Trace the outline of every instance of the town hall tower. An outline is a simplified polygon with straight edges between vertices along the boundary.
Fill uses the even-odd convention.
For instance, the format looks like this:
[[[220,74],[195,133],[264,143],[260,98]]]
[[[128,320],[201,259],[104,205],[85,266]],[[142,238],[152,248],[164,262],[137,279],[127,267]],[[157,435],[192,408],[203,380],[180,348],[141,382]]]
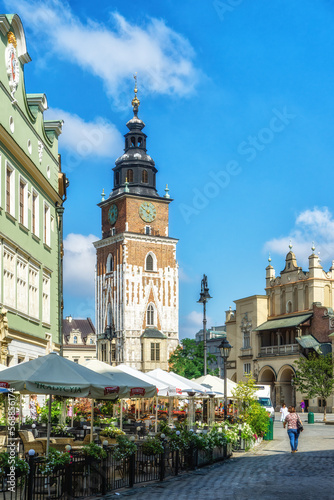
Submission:
[[[178,344],[178,265],[176,259],[176,239],[169,237],[169,204],[172,200],[169,195],[167,186],[163,197],[159,196],[156,187],[156,169],[154,160],[147,154],[146,144],[147,136],[143,131],[145,124],[138,116],[139,100],[135,86],[135,96],[132,102],[134,116],[127,124],[129,131],[125,136],[125,145],[124,154],[116,160],[114,169],[114,186],[108,198],[103,197],[100,204],[102,215],[102,239],[94,243],[97,253],[96,276],[96,326],[98,359],[114,365],[124,363],[145,372],[157,368],[167,369],[169,356]]]

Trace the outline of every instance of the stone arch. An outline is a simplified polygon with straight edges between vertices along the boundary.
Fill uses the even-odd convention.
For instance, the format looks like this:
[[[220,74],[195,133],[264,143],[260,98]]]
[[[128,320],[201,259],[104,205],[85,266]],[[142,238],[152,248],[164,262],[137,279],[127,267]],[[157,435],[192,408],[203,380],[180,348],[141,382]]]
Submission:
[[[278,384],[277,385],[277,393],[279,397],[279,400],[277,400],[277,404],[282,405],[280,404],[284,403],[288,406],[296,404],[295,393],[295,389],[293,385],[293,378],[295,374],[295,370],[293,366],[288,364],[284,364],[279,370],[277,380]]]
[[[262,367],[259,373],[258,380],[259,383],[270,383],[276,382],[277,378],[277,375],[275,370],[269,365],[265,365],[267,366]]]
[[[258,385],[263,384],[269,385],[270,387],[270,396],[274,407],[275,409],[276,393],[276,388],[277,374],[275,370],[272,366],[268,365],[264,365],[266,366],[262,367],[259,373],[258,378]]]

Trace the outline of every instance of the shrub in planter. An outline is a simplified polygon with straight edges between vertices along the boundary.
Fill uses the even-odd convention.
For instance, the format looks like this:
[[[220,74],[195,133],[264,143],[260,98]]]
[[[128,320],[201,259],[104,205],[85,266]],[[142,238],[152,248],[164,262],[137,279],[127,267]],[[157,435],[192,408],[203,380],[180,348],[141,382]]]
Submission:
[[[57,468],[62,468],[71,462],[71,457],[70,453],[66,452],[61,452],[54,449],[50,448],[48,457],[46,458],[44,462],[41,466],[41,473],[47,476],[52,475]]]
[[[93,460],[95,460],[99,461],[107,456],[107,454],[105,450],[96,444],[94,443],[90,443],[82,447],[82,452],[85,456],[89,457]]]
[[[117,445],[113,450],[113,454],[114,458],[118,461],[129,458],[132,455],[136,453],[137,449],[137,448],[136,444],[130,441],[127,437],[122,435],[118,435],[116,439],[117,441]]]
[[[66,425],[62,424],[60,424],[56,426],[53,426],[51,430],[51,434],[52,436],[65,437],[75,437],[71,433],[67,431]]]
[[[118,427],[111,425],[109,426],[104,428],[100,433],[101,436],[103,436],[111,438],[115,438],[120,435],[125,435],[125,432],[118,428]]]
[[[149,438],[145,441],[143,442],[142,446],[142,450],[143,454],[148,456],[160,454],[164,452],[164,447],[161,440],[159,438],[153,437],[154,438]]]
[[[27,461],[23,459],[18,458],[17,456],[13,457],[6,452],[2,452],[0,455],[0,475],[7,475],[9,472],[11,467],[15,466],[15,474],[17,478],[22,475],[26,475],[29,471],[29,465]]]
[[[248,413],[245,420],[248,425],[252,428],[253,433],[262,438],[266,433],[268,429],[269,425],[270,418],[265,408],[256,402],[249,408]]]

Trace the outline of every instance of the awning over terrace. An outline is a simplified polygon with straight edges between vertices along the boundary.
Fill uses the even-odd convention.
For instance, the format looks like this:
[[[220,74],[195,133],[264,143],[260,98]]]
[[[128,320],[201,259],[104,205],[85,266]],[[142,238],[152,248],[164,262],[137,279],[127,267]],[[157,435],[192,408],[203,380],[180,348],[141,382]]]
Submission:
[[[313,313],[309,313],[307,314],[290,316],[288,317],[270,320],[260,325],[253,330],[256,331],[279,330],[279,329],[293,327],[298,326],[306,321],[312,317]]]

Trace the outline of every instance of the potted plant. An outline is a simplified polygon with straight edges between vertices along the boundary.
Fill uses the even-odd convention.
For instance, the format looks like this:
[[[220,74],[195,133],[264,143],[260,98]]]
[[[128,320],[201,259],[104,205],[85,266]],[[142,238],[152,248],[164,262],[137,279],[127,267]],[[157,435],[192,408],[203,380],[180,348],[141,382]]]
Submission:
[[[17,478],[21,476],[26,475],[29,471],[29,465],[27,461],[23,459],[21,459],[16,456],[14,457],[10,456],[8,452],[0,452],[0,469],[3,475],[8,475],[11,467],[15,466],[15,475]]]
[[[142,447],[142,451],[144,455],[148,456],[152,456],[163,453],[164,451],[164,447],[162,442],[159,438],[155,437],[152,437],[143,442]]]
[[[64,424],[59,424],[57,425],[52,427],[51,431],[51,435],[53,436],[60,437],[75,437],[69,431],[68,433],[67,426]]]
[[[90,443],[82,447],[82,452],[85,456],[90,458],[92,462],[93,461],[99,461],[107,456],[107,454],[105,450],[100,446],[94,443]]]
[[[118,435],[116,439],[117,443],[112,452],[115,459],[115,460],[119,461],[128,459],[131,456],[136,453],[137,449],[137,447],[135,443],[130,441],[125,435]]]
[[[105,427],[100,433],[100,438],[102,443],[104,440],[108,440],[108,444],[116,444],[116,440],[117,436],[123,435],[124,437],[125,433],[125,432],[115,426],[111,425],[107,427]]]
[[[41,465],[41,474],[48,476],[53,474],[55,470],[58,470],[64,467],[71,462],[71,457],[70,453],[66,452],[57,451],[51,447],[49,451],[49,455]]]

